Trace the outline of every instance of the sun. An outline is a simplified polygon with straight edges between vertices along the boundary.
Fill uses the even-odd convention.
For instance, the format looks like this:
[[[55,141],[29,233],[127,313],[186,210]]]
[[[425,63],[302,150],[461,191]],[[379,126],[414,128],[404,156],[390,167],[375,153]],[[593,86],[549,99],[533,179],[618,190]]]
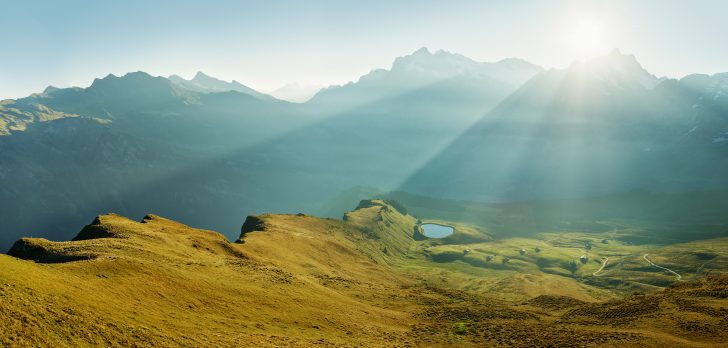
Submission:
[[[607,42],[607,31],[604,22],[592,18],[584,17],[580,17],[573,22],[569,30],[569,42],[578,59],[587,59],[603,53],[609,49]]]

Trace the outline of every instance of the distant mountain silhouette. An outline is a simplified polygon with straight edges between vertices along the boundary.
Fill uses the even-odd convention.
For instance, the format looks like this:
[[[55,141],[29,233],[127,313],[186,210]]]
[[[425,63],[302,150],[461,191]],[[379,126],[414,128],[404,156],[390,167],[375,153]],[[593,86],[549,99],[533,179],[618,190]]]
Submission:
[[[603,194],[639,188],[662,191],[673,191],[725,187],[728,183],[722,174],[728,169],[728,149],[717,141],[728,129],[728,104],[715,104],[711,98],[703,98],[708,85],[715,86],[721,78],[688,78],[681,80],[660,80],[644,70],[634,58],[615,51],[609,55],[573,65],[563,70],[552,69],[536,76],[503,101],[410,178],[401,188],[410,191],[467,199],[492,201],[540,198],[556,198]]]
[[[295,102],[302,103],[307,101],[311,98],[323,88],[320,86],[307,85],[303,85],[296,83],[291,83],[293,84],[288,84],[272,91],[271,90],[269,94],[279,99]]]
[[[250,95],[262,100],[273,100],[275,98],[267,94],[261,93],[234,80],[231,82],[227,82],[207,75],[201,72],[197,72],[193,79],[187,80],[177,75],[171,75],[168,79],[178,86],[191,91],[202,93],[210,93],[234,91]]]
[[[696,190],[728,187],[728,136],[728,74],[688,76],[679,80],[657,78],[642,68],[635,58],[616,51],[607,56],[548,71],[516,58],[481,64],[459,54],[423,49],[396,59],[389,70],[376,70],[347,85],[324,89],[306,103],[291,103],[253,93],[234,82],[226,82],[200,74],[191,80],[157,77],[141,72],[96,79],[88,88],[47,88],[44,92],[0,103],[0,177],[6,185],[0,186],[0,221],[4,221],[0,247],[24,235],[33,234],[56,239],[70,238],[74,227],[105,210],[132,216],[154,211],[195,226],[210,228],[234,235],[240,225],[236,217],[258,212],[318,212],[342,192],[358,185],[388,190],[400,188],[418,194],[481,201],[573,197],[641,189],[664,191]]]
[[[488,97],[500,91],[514,89],[543,69],[520,59],[508,59],[494,63],[479,63],[461,55],[440,50],[432,54],[427,48],[422,48],[409,55],[397,58],[389,70],[379,69],[361,77],[358,81],[341,86],[334,86],[323,89],[312,98],[310,104],[333,104],[360,105],[398,97],[413,93],[408,100],[433,97],[440,99],[449,98],[454,100],[478,97]]]

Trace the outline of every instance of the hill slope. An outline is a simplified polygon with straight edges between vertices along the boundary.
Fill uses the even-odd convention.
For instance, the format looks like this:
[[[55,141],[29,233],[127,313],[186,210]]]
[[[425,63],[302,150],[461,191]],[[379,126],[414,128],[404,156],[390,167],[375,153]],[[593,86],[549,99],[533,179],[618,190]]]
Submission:
[[[266,215],[247,217],[238,243],[232,243],[216,232],[196,229],[150,214],[139,223],[114,214],[99,216],[79,233],[74,241],[58,242],[29,238],[18,241],[7,255],[0,255],[0,343],[11,346],[249,346],[365,345],[370,346],[449,345],[472,346],[548,345],[571,346],[594,344],[613,346],[716,345],[725,340],[725,297],[728,290],[728,280],[720,276],[683,284],[662,292],[603,303],[542,295],[528,301],[506,301],[471,292],[431,287],[402,271],[416,248],[412,236],[415,220],[384,201],[365,201],[342,221],[301,215]]]
[[[240,243],[229,243],[222,234],[193,228],[150,214],[139,223],[111,213],[98,217],[71,242],[51,242],[40,239],[22,239],[13,246],[9,254],[39,262],[24,261],[5,255],[0,256],[3,301],[1,306],[3,314],[2,336],[6,345],[13,342],[23,345],[88,345],[105,344],[124,345],[130,342],[148,346],[169,345],[245,345],[261,340],[274,344],[316,343],[321,337],[334,343],[357,337],[367,341],[385,343],[389,335],[401,336],[407,329],[408,315],[404,310],[415,303],[405,298],[408,290],[394,298],[388,297],[412,282],[382,266],[387,255],[371,255],[359,248],[367,234],[341,221],[323,220],[307,216],[265,215],[257,218],[259,230],[244,230]]]

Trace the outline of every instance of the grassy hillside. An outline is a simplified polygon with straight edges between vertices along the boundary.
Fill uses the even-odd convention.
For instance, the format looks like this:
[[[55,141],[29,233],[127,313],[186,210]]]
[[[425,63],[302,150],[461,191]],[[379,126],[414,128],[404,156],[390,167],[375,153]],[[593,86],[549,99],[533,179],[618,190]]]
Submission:
[[[55,243],[36,239],[22,239],[12,248],[11,254],[40,261],[24,261],[2,254],[0,277],[3,284],[3,344],[48,345],[57,342],[73,346],[106,344],[125,345],[131,342],[144,346],[175,345],[244,345],[263,340],[272,344],[314,343],[321,339],[337,343],[355,337],[372,342],[386,342],[387,335],[399,335],[407,329],[408,315],[402,310],[414,305],[399,288],[412,282],[379,264],[387,256],[368,254],[366,233],[343,222],[303,216],[261,216],[265,230],[245,233],[240,243],[230,243],[221,234],[191,228],[150,214],[140,223],[113,214],[100,217],[80,233],[77,241]],[[84,254],[85,261],[65,262]]]
[[[546,231],[608,232],[628,226],[634,228],[630,242],[637,243],[670,243],[719,237],[728,235],[728,216],[724,213],[728,208],[728,192],[724,190],[667,193],[636,191],[582,199],[531,201],[507,203],[485,203],[426,197],[399,191],[375,196],[401,201],[417,217],[456,221],[489,228],[494,233],[501,236],[527,236]]]
[[[717,345],[726,340],[725,297],[728,286],[725,276],[713,275],[645,295],[624,298],[605,287],[586,283],[577,277],[541,270],[540,258],[556,264],[579,253],[564,254],[572,240],[536,239],[494,240],[484,228],[455,223],[456,233],[479,239],[413,240],[417,219],[383,200],[364,201],[341,220],[308,216],[263,214],[246,218],[238,242],[231,243],[220,233],[192,228],[155,215],[147,215],[140,223],[114,214],[100,216],[81,230],[73,241],[55,242],[30,237],[17,242],[7,255],[0,255],[0,344],[6,346],[332,346],[439,346],[584,345],[637,346],[678,345],[694,346]],[[510,264],[496,268],[475,261],[485,254],[510,255],[515,248],[541,246],[541,255],[514,256]],[[433,255],[453,251],[465,256],[440,263]],[[724,266],[716,260],[704,265],[701,275]],[[670,255],[654,253],[653,262],[665,262]],[[671,250],[685,258],[680,245]]]

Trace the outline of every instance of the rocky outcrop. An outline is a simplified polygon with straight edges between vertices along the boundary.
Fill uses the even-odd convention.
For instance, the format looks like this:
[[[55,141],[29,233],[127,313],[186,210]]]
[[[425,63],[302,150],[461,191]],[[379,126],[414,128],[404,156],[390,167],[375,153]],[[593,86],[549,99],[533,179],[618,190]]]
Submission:
[[[106,227],[102,225],[103,216],[97,216],[92,222],[91,224],[87,225],[79,232],[77,236],[73,238],[73,241],[77,241],[94,239],[105,238],[121,238],[121,235],[112,231]]]
[[[385,206],[384,202],[380,200],[361,200],[355,209],[356,210],[364,209],[367,208],[375,206]]]
[[[415,224],[413,228],[413,239],[417,241],[421,241],[429,239],[423,234],[423,230],[422,228],[419,224]]]
[[[29,238],[23,238],[15,242],[7,254],[22,259],[35,261],[41,263],[59,263],[92,259],[97,256],[92,254],[70,252],[64,249],[53,248],[52,243],[45,239]]]
[[[245,256],[231,244],[224,235],[213,231],[194,228],[162,217],[150,214],[145,216],[141,223],[116,214],[111,213],[98,216],[90,224],[85,226],[72,241],[56,242],[41,238],[23,238],[13,245],[8,254],[18,258],[44,263],[54,263],[95,259],[115,260],[121,257],[137,257],[139,252],[144,258],[151,254],[174,258],[185,254],[185,262],[190,254],[197,253],[224,255],[240,258]]]
[[[264,230],[265,226],[265,222],[260,217],[251,215],[247,216],[241,229],[241,234],[239,238],[235,243],[244,243],[244,238],[247,233],[256,231],[260,231]]]

